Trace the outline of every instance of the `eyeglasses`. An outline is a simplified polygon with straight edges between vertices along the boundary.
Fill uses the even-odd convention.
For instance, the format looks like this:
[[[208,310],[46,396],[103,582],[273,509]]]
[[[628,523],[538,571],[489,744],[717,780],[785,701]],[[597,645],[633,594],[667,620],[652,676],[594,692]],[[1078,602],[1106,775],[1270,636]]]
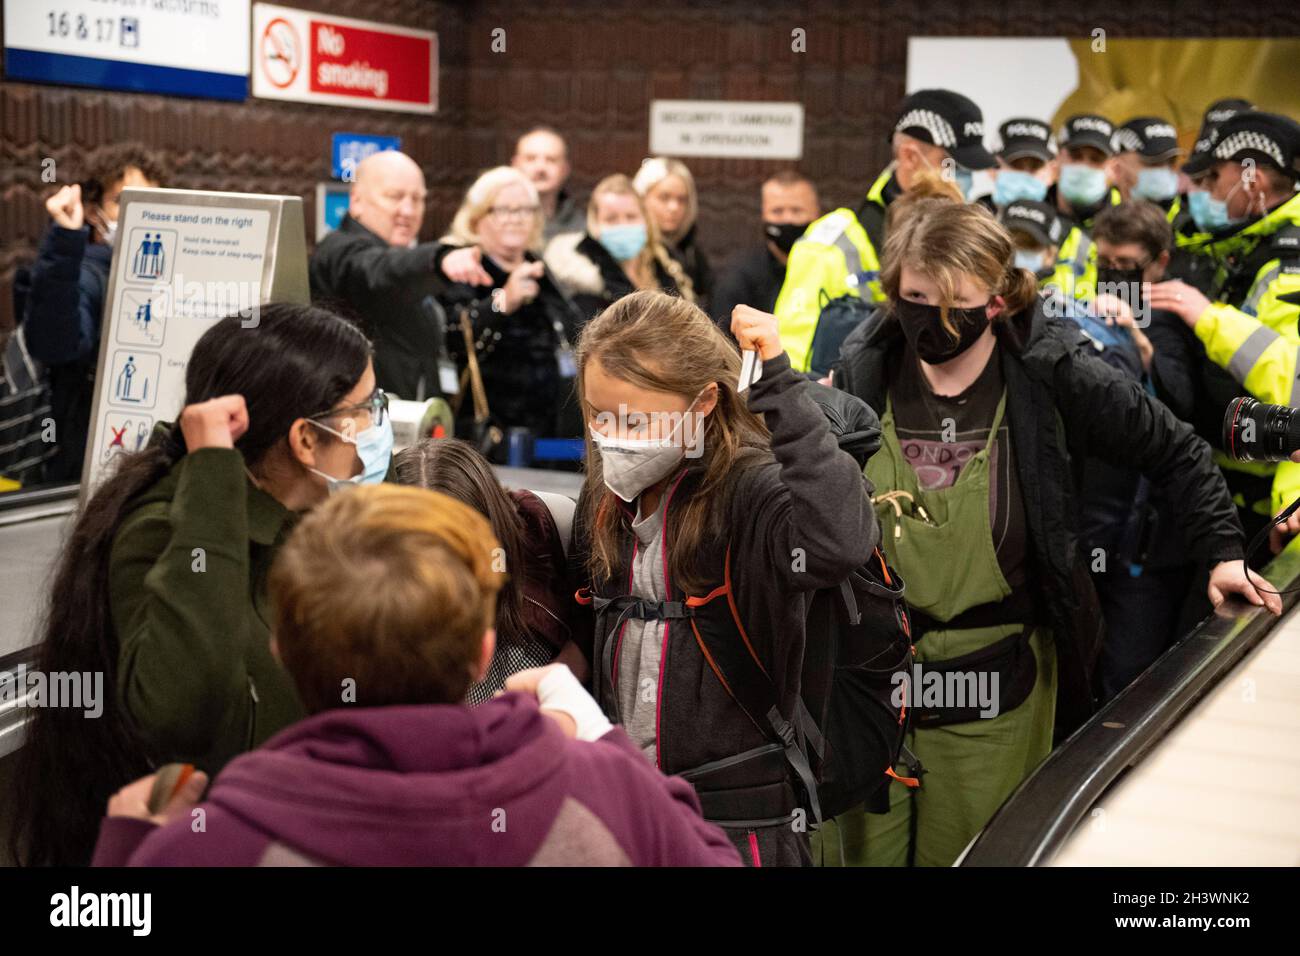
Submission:
[[[1154,258],[1149,258],[1142,264],[1118,263],[1113,261],[1099,256],[1097,260],[1097,267],[1101,269],[1107,269],[1124,272],[1141,270],[1144,271],[1154,262]]]
[[[304,417],[308,420],[318,424],[317,419],[331,418],[352,412],[369,411],[371,423],[375,425],[383,425],[389,406],[389,397],[382,389],[376,388],[369,398],[362,402],[340,408],[329,410]]]
[[[489,214],[500,221],[524,221],[532,218],[539,212],[539,206],[532,205],[528,206],[504,207],[493,207],[489,208]]]

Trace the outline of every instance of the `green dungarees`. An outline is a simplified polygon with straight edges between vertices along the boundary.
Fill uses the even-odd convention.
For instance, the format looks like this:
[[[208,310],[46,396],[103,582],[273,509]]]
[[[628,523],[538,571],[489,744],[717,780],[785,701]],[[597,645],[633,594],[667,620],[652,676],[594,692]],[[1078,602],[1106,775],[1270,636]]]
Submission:
[[[1028,698],[1009,712],[965,722],[915,729],[908,734],[908,745],[925,769],[921,787],[914,792],[896,780],[890,783],[890,812],[870,815],[858,807],[829,822],[815,836],[814,857],[829,865],[907,865],[913,813],[917,815],[914,861],[917,865],[950,865],[1017,785],[1050,752],[1056,692],[1056,660],[1049,630],[1038,627],[1028,640],[1037,664],[1037,680]],[[883,445],[864,470],[877,489],[876,504],[886,556],[906,582],[907,603],[943,623],[971,607],[1003,600],[1012,593],[998,562],[990,524],[990,454],[1005,413],[1006,395],[1004,390],[985,447],[974,455],[949,488],[923,490],[900,447],[890,400],[882,421]],[[928,631],[916,644],[918,661],[945,661],[979,650],[1022,630],[1022,623]],[[915,508],[919,501],[930,522]]]

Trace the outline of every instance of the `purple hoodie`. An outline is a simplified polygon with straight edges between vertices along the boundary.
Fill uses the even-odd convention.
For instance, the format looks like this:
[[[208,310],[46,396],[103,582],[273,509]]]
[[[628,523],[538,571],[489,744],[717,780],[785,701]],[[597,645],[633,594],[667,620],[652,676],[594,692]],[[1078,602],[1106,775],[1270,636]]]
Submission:
[[[189,814],[163,827],[136,819],[109,817],[102,823],[94,865],[498,865],[739,866],[739,856],[722,830],[703,820],[692,786],[679,778],[660,775],[617,726],[596,742],[571,741],[529,696],[511,692],[475,708],[447,705],[335,709],[305,719],[229,763],[213,783],[203,804],[203,831],[193,832],[198,819]]]

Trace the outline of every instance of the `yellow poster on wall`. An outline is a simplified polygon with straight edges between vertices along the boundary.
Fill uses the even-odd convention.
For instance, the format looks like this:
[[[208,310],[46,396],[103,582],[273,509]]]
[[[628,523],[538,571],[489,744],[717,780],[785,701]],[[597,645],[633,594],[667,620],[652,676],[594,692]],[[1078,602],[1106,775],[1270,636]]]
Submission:
[[[1205,110],[1214,101],[1229,97],[1245,98],[1259,109],[1300,118],[1300,39],[1113,39],[1103,36],[1068,40],[1078,66],[1078,87],[1066,97],[1052,118],[1054,128],[1070,115],[1087,112],[1103,115],[1118,125],[1136,116],[1158,116],[1170,119],[1178,130],[1180,146],[1191,148]]]

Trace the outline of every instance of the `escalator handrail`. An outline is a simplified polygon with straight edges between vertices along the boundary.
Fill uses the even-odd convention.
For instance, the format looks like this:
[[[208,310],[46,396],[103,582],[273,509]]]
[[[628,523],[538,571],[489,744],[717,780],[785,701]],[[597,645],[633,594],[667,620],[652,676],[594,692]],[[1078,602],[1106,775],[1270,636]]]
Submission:
[[[0,516],[15,510],[40,505],[59,504],[70,501],[75,504],[80,490],[80,485],[75,483],[25,488],[0,494]]]
[[[1047,864],[1103,794],[1125,770],[1161,740],[1211,689],[1269,634],[1281,618],[1233,596],[1154,663],[1139,678],[1055,749],[1003,804],[966,851],[960,866],[1033,866]],[[1300,584],[1300,547],[1286,549],[1262,573],[1280,592]],[[1300,594],[1282,594],[1283,616],[1300,600]]]

